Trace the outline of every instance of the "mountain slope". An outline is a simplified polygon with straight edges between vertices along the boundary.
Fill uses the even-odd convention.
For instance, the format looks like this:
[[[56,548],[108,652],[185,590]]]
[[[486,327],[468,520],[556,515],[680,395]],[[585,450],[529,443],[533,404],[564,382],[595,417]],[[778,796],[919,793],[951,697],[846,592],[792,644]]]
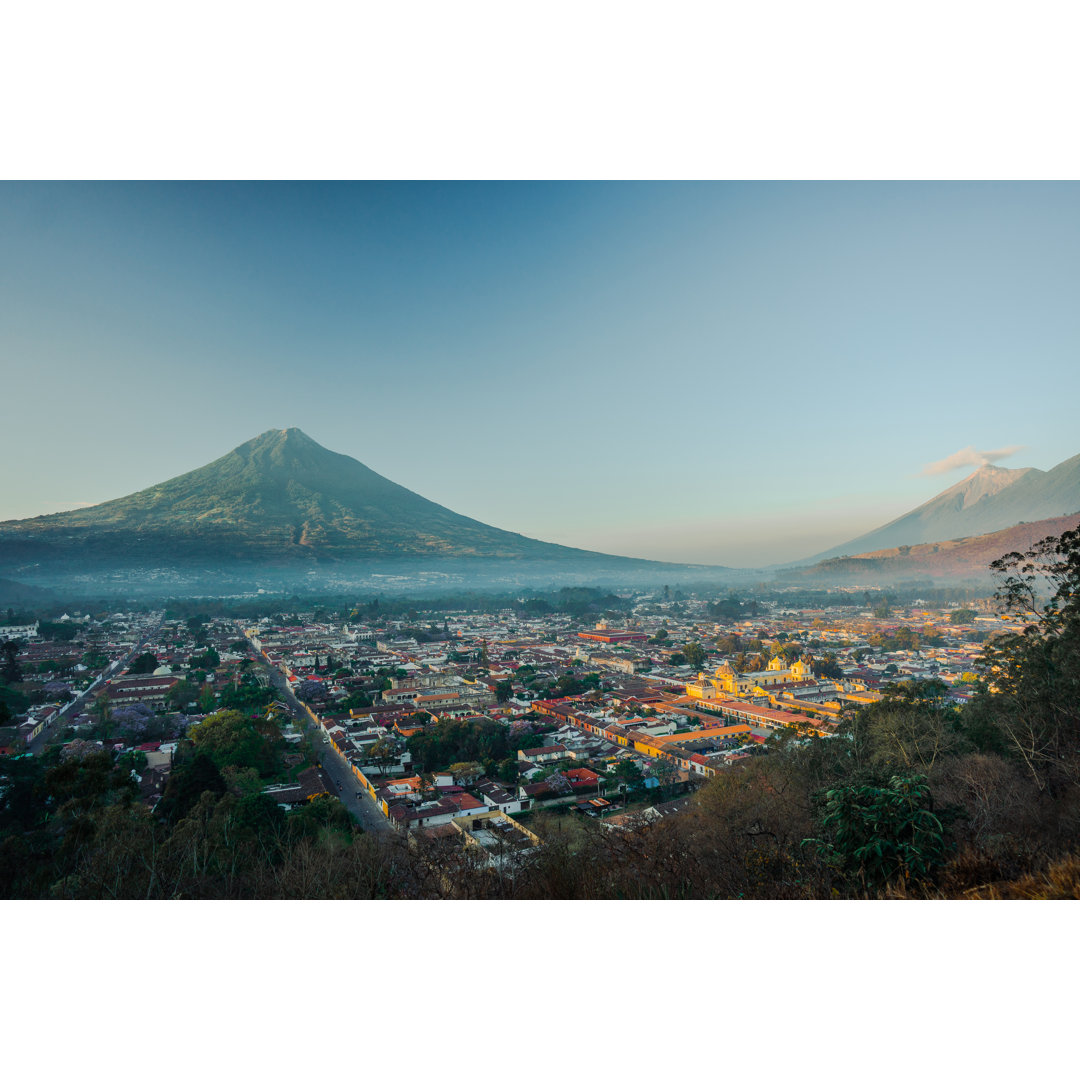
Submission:
[[[853,584],[882,585],[917,579],[987,581],[992,578],[990,563],[1009,552],[1026,550],[1042,538],[1080,527],[1080,513],[1033,522],[1027,522],[987,534],[919,545],[898,547],[825,560],[812,566],[789,570],[778,576],[785,580],[797,580],[806,584]]]
[[[281,565],[306,561],[333,561],[410,556],[546,560],[603,559],[629,564],[642,563],[537,541],[469,519],[397,485],[348,456],[328,451],[296,428],[268,431],[203,467],[131,495],[85,509],[0,524],[0,563],[48,558],[116,558],[125,560],[177,562],[247,560]]]
[[[986,534],[1026,521],[1039,521],[1080,511],[1080,454],[1045,472],[1035,468],[1009,469],[985,464],[966,478],[917,508],[879,528],[814,557],[813,562],[907,545],[917,545]]]

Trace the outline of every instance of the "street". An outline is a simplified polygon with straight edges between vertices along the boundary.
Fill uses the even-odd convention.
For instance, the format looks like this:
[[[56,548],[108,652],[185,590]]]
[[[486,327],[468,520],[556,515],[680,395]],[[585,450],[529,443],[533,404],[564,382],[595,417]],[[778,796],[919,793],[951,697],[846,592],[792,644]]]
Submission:
[[[28,753],[36,755],[44,751],[53,737],[64,729],[63,717],[76,710],[83,700],[102,686],[106,676],[123,670],[159,631],[164,621],[164,612],[156,625],[141,638],[125,656],[107,668],[79,695],[64,707],[49,726],[44,729],[37,737],[28,744]]]
[[[394,828],[359,783],[346,763],[329,744],[325,733],[312,722],[305,708],[293,695],[284,676],[271,665],[266,665],[273,685],[282,695],[294,719],[308,731],[316,748],[328,787],[332,794],[336,794],[357,822],[368,832],[378,835],[392,835]]]
[[[368,832],[378,835],[391,835],[394,831],[393,827],[359,783],[348,766],[330,745],[324,732],[312,722],[306,710],[292,693],[284,676],[260,657],[257,662],[266,666],[273,686],[281,693],[293,718],[308,731],[316,748],[328,790],[339,798],[356,821]],[[28,752],[35,755],[42,753],[53,738],[64,729],[63,716],[78,709],[79,705],[102,686],[106,676],[121,671],[152,639],[160,629],[164,615],[157,625],[145,634],[122,659],[107,669],[81,694],[64,708],[51,725],[41,732],[28,746]]]

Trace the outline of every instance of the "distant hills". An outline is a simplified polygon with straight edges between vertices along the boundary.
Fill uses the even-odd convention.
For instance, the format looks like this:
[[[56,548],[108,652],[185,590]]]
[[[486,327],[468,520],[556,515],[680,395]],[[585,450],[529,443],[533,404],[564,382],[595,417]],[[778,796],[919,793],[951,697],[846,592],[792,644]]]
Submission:
[[[1080,527],[1080,513],[1020,524],[984,535],[910,546],[903,546],[823,560],[813,565],[784,571],[779,575],[782,580],[818,585],[836,585],[853,584],[882,585],[919,580],[989,582],[993,576],[989,568],[991,562],[1012,551],[1025,551],[1042,538]]]
[[[1038,522],[1080,512],[1080,454],[1046,471],[1033,468],[1013,469],[984,465],[966,478],[910,512],[879,528],[820,554],[807,562],[817,562],[838,557],[969,537],[976,537],[1006,529],[1022,522]]]
[[[0,608],[10,605],[40,603],[48,603],[55,599],[53,593],[49,590],[28,585],[0,577]]]
[[[203,467],[131,495],[87,508],[0,524],[0,570],[21,580],[40,580],[48,568],[115,569],[135,567],[200,568],[229,572],[236,567],[280,570],[287,574],[361,564],[368,568],[387,560],[412,567],[435,565],[525,565],[603,572],[681,569],[672,565],[618,557],[539,541],[462,516],[387,479],[351,457],[329,451],[296,428],[267,431]]]

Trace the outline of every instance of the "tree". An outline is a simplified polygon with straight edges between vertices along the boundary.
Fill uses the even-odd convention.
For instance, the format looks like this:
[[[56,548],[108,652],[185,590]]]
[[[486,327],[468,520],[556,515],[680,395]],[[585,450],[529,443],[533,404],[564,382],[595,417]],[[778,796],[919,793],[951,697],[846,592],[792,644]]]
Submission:
[[[154,715],[153,710],[143,703],[139,702],[116,707],[112,713],[112,719],[116,726],[118,733],[128,738],[141,739],[145,738],[149,724]]]
[[[449,771],[454,775],[455,781],[460,781],[467,786],[484,775],[485,771],[482,765],[475,761],[453,762],[449,767]]]
[[[730,594],[726,599],[710,602],[708,606],[709,613],[717,619],[729,622],[737,621],[743,617],[743,610],[742,605],[738,598]]]
[[[166,694],[166,702],[172,709],[182,710],[195,703],[199,699],[200,689],[186,680],[180,680],[169,689]]]
[[[278,766],[279,754],[284,745],[279,725],[273,717],[269,716],[255,720],[233,710],[221,710],[208,717],[190,731],[189,737],[196,750],[208,756],[220,770],[232,765],[238,768],[256,768],[261,776],[273,775]]]
[[[200,712],[207,713],[213,712],[217,699],[215,691],[212,684],[208,683],[203,685],[198,698],[198,705]]]
[[[1080,528],[1044,538],[1026,552],[1011,552],[990,565],[1001,581],[996,597],[1006,613],[1027,619],[1022,631],[995,636],[986,643],[982,663],[986,685],[972,704],[973,719],[993,724],[1012,753],[1027,767],[1038,789],[1054,792],[1061,783],[1080,786]]]
[[[872,613],[875,618],[884,619],[888,618],[892,610],[891,598],[886,594],[876,601],[872,608]]]
[[[977,615],[976,611],[969,609],[959,609],[951,612],[949,616],[949,622],[953,625],[968,625],[973,623]]]
[[[294,692],[297,699],[307,704],[324,701],[328,698],[329,692],[325,683],[318,680],[304,680]]]
[[[71,641],[78,635],[80,627],[75,623],[51,622],[41,619],[38,624],[38,632],[39,638],[50,640]]]
[[[661,796],[665,790],[672,785],[679,771],[679,763],[666,755],[653,760],[651,764],[651,773],[658,781],[660,785],[659,792]]]
[[[513,688],[510,680],[504,680],[496,683],[496,698],[499,703],[506,702],[512,696]]]
[[[384,772],[387,766],[398,760],[397,748],[395,742],[390,738],[383,736],[365,750],[365,756],[371,763],[379,768],[380,773]]]
[[[102,753],[102,747],[95,742],[77,738],[65,743],[59,750],[59,763],[65,763],[71,760],[81,760],[92,755]]]
[[[560,771],[555,771],[546,777],[546,783],[549,790],[557,796],[562,796],[570,794],[573,790],[571,783],[564,773]]]
[[[537,733],[533,724],[529,720],[522,719],[511,722],[507,731],[507,740],[509,748],[515,755],[518,750],[532,748],[543,744],[542,737]]]
[[[820,677],[838,679],[843,677],[844,672],[837,659],[836,655],[830,652],[820,659],[816,659],[812,661],[812,669],[815,676]]]
[[[189,667],[193,670],[214,671],[220,664],[220,655],[212,648],[207,648],[202,654],[193,655],[189,663]]]
[[[857,766],[864,769],[859,778],[881,782],[894,773],[917,773],[931,775],[940,759],[959,750],[963,744],[957,708],[948,701],[949,688],[938,679],[895,683],[884,687],[882,700],[857,710],[843,721],[842,730]]]
[[[111,734],[113,726],[111,705],[107,694],[103,692],[98,694],[90,708],[90,713],[96,717],[96,725],[101,737],[106,738]]]
[[[875,892],[891,883],[924,881],[930,879],[945,860],[947,846],[942,821],[933,811],[932,800],[924,777],[896,775],[883,786],[864,785],[840,787],[827,792],[821,823],[826,836],[805,841],[855,891],[863,893]]]
[[[615,775],[623,784],[628,793],[632,794],[643,790],[644,778],[641,768],[633,759],[625,758],[616,765]]]
[[[19,683],[22,677],[21,670],[17,660],[17,656],[23,644],[21,639],[14,638],[3,641],[0,645],[0,680],[6,684]]]
[[[367,693],[358,690],[352,692],[337,702],[337,707],[344,711],[350,711],[359,710],[372,707],[372,699]]]
[[[683,646],[681,651],[687,662],[693,669],[699,671],[704,668],[706,660],[706,653],[703,647],[697,642],[692,642]]]
[[[734,665],[737,672],[744,673],[750,673],[763,670],[767,667],[767,662],[764,656],[756,652],[744,652],[737,655]]]
[[[789,665],[797,660],[801,654],[801,650],[799,644],[786,644],[778,640],[771,648],[770,652],[773,657],[781,656]],[[786,639],[787,635],[781,635]]]
[[[175,822],[186,816],[204,792],[210,792],[216,797],[225,794],[226,785],[220,771],[210,756],[205,753],[198,753],[179,762],[172,770],[161,800],[157,808],[157,813],[164,821]]]
[[[128,673],[133,675],[150,674],[154,672],[158,666],[158,660],[155,654],[148,652],[144,652],[134,659],[128,668]]]

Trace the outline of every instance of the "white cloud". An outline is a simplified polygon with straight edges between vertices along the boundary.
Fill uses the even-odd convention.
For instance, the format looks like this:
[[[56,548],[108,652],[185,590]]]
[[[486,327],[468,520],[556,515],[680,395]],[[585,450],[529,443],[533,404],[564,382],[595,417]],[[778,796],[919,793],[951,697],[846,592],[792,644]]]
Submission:
[[[969,446],[939,461],[928,464],[922,470],[922,475],[938,475],[959,468],[990,464],[1008,457],[1025,448],[1019,445],[1010,445],[996,450],[981,451]]]

